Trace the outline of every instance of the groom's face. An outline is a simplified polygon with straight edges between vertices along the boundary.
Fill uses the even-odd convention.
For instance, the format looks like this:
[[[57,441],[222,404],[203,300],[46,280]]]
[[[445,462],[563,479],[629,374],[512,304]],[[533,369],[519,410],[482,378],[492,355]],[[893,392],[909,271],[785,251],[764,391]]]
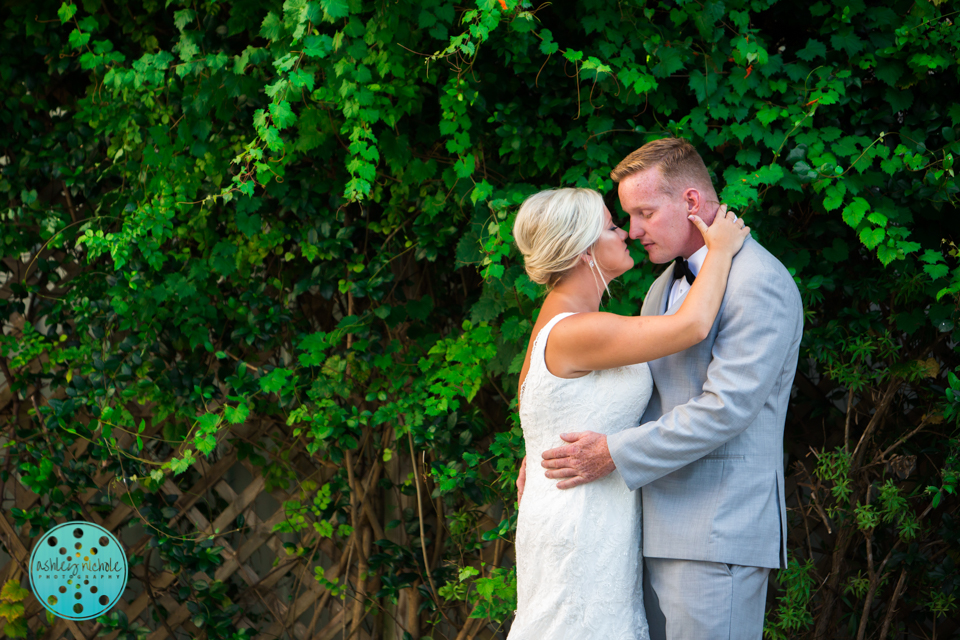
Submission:
[[[639,241],[647,252],[651,262],[659,264],[668,262],[679,256],[688,257],[703,244],[702,237],[687,216],[693,213],[689,199],[681,192],[674,195],[665,187],[658,168],[651,168],[629,176],[619,183],[618,192],[621,205],[630,218],[629,233],[631,239]]]

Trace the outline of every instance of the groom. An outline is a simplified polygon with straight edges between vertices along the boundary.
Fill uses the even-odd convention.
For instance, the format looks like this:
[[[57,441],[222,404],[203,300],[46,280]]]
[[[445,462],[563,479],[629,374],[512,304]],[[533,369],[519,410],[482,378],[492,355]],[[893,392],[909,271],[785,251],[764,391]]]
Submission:
[[[799,290],[783,265],[750,236],[733,261],[722,306],[708,338],[688,350],[649,363],[655,383],[653,396],[637,427],[607,436],[589,431],[562,435],[567,445],[543,453],[547,478],[559,479],[558,488],[565,489],[602,478],[616,469],[631,489],[642,488],[645,604],[653,640],[761,639],[769,570],[786,564],[786,523],[783,469],[783,427],[798,358],[803,316]],[[686,216],[696,214],[711,224],[719,205],[717,195],[701,157],[688,141],[674,138],[650,142],[626,157],[612,172],[623,208],[630,217],[630,237],[643,245],[651,262],[661,264],[679,258],[653,284],[642,305],[642,316],[676,313],[707,254],[702,236]]]

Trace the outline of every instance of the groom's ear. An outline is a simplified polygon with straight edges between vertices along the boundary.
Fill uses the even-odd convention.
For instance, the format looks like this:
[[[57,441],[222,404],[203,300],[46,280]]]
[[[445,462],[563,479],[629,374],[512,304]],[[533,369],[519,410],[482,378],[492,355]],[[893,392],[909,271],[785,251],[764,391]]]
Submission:
[[[691,187],[682,192],[681,196],[685,206],[686,206],[688,215],[692,215],[699,214],[703,200],[700,192],[698,189]]]

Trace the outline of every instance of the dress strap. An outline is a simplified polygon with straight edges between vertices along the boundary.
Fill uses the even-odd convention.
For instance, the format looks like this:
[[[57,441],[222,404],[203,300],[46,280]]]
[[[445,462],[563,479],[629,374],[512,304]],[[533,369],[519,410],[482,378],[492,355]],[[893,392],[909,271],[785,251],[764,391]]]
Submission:
[[[535,359],[539,363],[544,361],[545,348],[547,343],[548,335],[557,323],[570,316],[576,314],[576,312],[564,312],[556,315],[541,329],[534,341],[533,348],[533,352],[531,355],[531,367]]]
[[[530,363],[528,370],[519,394],[518,405],[522,402],[524,391],[531,380],[541,377],[543,370],[546,370],[545,357],[545,348],[547,341],[548,335],[555,325],[565,318],[575,314],[577,312],[564,312],[556,315],[541,329],[535,338],[531,348]]]

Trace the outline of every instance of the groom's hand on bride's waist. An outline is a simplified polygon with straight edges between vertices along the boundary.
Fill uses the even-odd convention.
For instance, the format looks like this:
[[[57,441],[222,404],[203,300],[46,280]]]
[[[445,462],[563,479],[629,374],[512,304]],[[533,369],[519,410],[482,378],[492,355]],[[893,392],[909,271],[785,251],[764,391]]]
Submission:
[[[546,468],[546,478],[562,480],[556,486],[561,489],[567,489],[603,478],[616,468],[608,450],[606,435],[586,431],[577,433],[561,434],[561,439],[570,444],[544,451],[541,466]]]

